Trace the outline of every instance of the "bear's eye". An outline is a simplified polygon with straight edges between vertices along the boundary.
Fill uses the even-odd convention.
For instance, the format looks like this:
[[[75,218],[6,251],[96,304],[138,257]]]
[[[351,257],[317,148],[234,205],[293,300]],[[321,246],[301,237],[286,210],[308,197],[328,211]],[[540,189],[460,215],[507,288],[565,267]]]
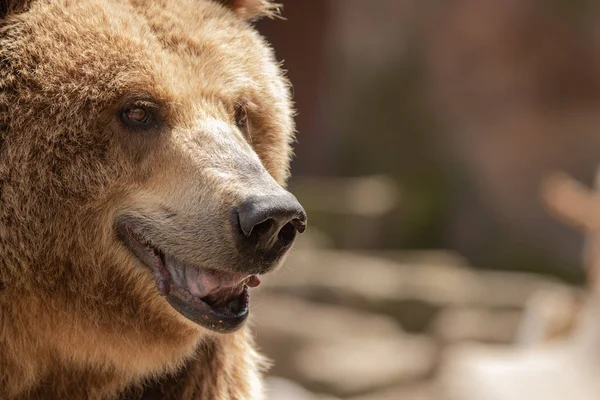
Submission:
[[[236,106],[235,118],[235,122],[236,126],[244,135],[249,141],[250,139],[248,118],[247,109],[242,105]]]
[[[123,115],[126,120],[130,123],[143,125],[149,123],[151,118],[150,119],[151,114],[150,111],[142,107],[133,107],[123,111]]]
[[[121,109],[119,113],[119,116],[123,125],[131,130],[138,131],[150,131],[159,128],[161,120],[159,107],[154,103],[147,101],[137,101]]]

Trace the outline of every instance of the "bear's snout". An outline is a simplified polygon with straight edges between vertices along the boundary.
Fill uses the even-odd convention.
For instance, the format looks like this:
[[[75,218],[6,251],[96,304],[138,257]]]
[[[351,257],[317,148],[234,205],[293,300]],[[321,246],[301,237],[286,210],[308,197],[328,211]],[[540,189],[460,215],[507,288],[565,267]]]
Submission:
[[[248,253],[253,258],[259,258],[265,261],[271,261],[279,259],[292,245],[297,233],[302,233],[306,228],[307,217],[303,208],[296,198],[289,191],[274,195],[254,196],[249,197],[233,210],[231,221],[234,234],[237,235],[237,241],[241,251]]]

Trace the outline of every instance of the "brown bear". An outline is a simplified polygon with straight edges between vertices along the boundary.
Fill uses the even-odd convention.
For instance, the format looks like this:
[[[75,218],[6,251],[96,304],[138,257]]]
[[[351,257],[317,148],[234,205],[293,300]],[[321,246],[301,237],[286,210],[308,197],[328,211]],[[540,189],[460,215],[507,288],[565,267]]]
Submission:
[[[258,286],[259,276],[277,268],[298,234],[305,230],[306,214],[293,195],[285,190],[294,131],[289,87],[269,46],[250,24],[257,17],[275,15],[278,7],[265,0],[0,0],[0,399],[99,399],[128,398],[229,400],[262,398],[260,373],[263,362],[244,323],[249,313],[248,288]]]

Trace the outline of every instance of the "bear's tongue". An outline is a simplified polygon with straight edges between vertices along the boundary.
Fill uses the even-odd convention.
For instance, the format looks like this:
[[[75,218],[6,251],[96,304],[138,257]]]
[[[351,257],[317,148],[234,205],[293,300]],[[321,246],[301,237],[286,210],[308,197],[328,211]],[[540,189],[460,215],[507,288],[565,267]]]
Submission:
[[[189,266],[168,255],[164,255],[164,264],[171,276],[172,282],[181,288],[186,290],[195,297],[202,299],[216,308],[222,308],[233,296],[238,296],[244,291],[244,286],[255,287],[259,285],[260,281],[258,276],[239,273],[230,273],[226,272],[205,270]]]

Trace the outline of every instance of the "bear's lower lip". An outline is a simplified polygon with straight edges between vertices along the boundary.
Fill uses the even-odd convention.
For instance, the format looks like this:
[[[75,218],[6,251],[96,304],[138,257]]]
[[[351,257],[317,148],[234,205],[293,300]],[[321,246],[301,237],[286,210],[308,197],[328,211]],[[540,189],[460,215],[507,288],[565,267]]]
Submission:
[[[190,292],[177,286],[173,286],[166,298],[170,305],[185,317],[199,325],[211,330],[222,333],[232,332],[238,329],[243,325],[249,314],[249,294],[247,286],[244,286],[241,294],[233,300],[238,303],[237,307],[235,312],[223,311],[216,310],[200,299],[191,295]]]
[[[127,226],[121,224],[117,229],[119,236],[126,246],[139,260],[153,271],[159,293],[164,296],[169,304],[184,317],[205,328],[221,333],[233,332],[241,327],[247,319],[249,312],[249,295],[248,286],[255,287],[259,285],[260,281],[255,275],[247,275],[202,269],[181,263],[172,256],[164,254],[154,246],[143,239]]]

